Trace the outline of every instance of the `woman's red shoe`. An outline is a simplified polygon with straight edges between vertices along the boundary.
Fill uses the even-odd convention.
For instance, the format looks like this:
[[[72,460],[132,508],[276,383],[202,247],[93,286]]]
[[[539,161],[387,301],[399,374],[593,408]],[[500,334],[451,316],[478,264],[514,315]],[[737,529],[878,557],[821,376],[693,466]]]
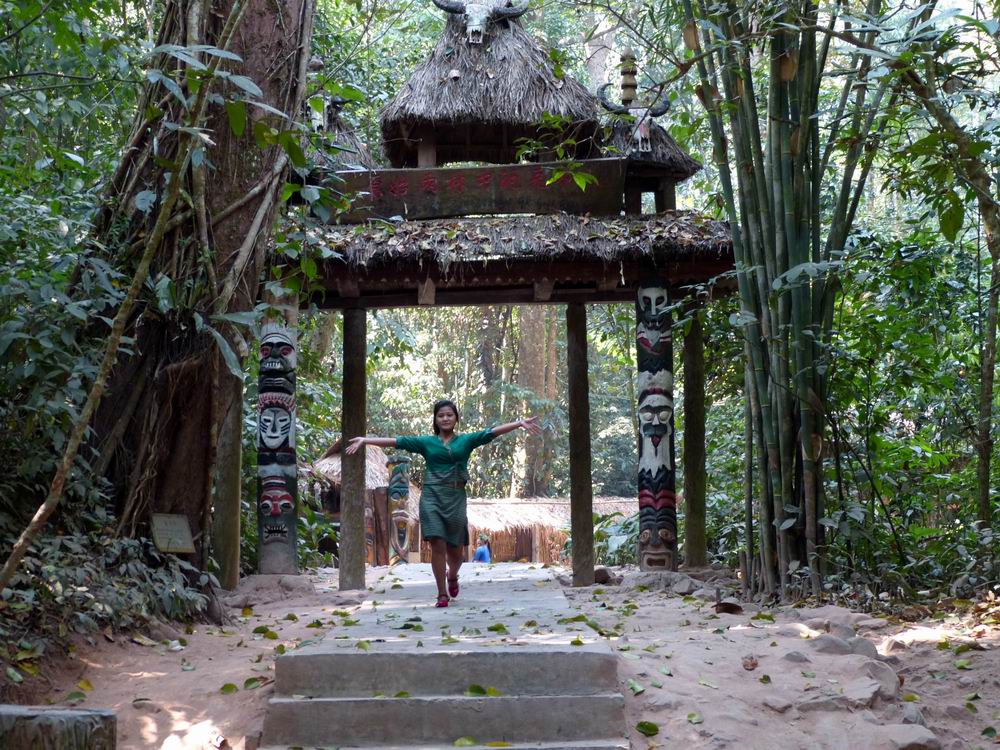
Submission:
[[[457,578],[453,579],[448,579],[448,592],[451,598],[456,598],[459,594],[459,582]]]
[[[449,607],[449,597],[446,595],[440,595],[437,599],[435,606],[437,608]]]

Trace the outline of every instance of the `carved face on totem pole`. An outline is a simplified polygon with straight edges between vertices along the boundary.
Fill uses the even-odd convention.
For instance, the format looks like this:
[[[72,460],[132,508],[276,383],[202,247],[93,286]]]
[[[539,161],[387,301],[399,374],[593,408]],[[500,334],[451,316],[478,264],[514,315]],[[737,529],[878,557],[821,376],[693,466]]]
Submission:
[[[296,349],[293,335],[286,329],[272,329],[263,332],[260,348],[260,379],[259,383],[261,392],[277,392],[294,395],[295,387]]]
[[[637,293],[638,410],[637,414],[641,438],[638,473],[638,493],[640,520],[639,551],[640,568],[644,570],[671,570],[676,568],[676,506],[674,465],[673,394],[671,319],[667,289],[661,286],[641,285]]]
[[[411,529],[411,521],[407,503],[409,492],[408,474],[410,465],[410,458],[403,456],[393,456],[387,462],[390,473],[388,488],[389,506],[394,532],[390,537],[391,545],[395,554],[404,559],[409,548]]]
[[[261,573],[281,573],[295,570],[297,516],[296,511],[296,467],[294,463],[294,454],[261,452],[259,456],[258,477],[258,517],[259,567]]]
[[[294,331],[276,324],[266,324],[261,333],[258,411],[258,495],[259,571],[264,574],[296,573],[297,477],[295,446],[295,378],[296,356]]]
[[[295,400],[293,395],[280,392],[261,392],[259,396],[259,435],[258,448],[269,450],[294,449],[295,445]]]

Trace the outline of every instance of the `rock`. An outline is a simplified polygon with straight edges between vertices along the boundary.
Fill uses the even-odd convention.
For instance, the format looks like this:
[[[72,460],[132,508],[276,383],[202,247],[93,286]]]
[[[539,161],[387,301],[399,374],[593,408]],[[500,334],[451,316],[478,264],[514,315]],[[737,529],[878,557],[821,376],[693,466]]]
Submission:
[[[926,727],[926,721],[920,709],[913,703],[905,703],[903,707],[902,718],[901,720],[903,724],[915,724]]]
[[[228,607],[239,609],[261,605],[294,597],[311,596],[316,594],[316,589],[312,582],[304,576],[282,575],[251,575],[243,579],[232,593],[221,598],[221,603]]]
[[[864,664],[864,673],[870,678],[874,679],[879,685],[879,696],[884,700],[890,701],[895,699],[898,695],[899,689],[899,678],[896,672],[889,666],[881,662],[872,660]]]
[[[967,675],[964,675],[958,678],[958,683],[962,688],[971,688],[976,686],[980,684],[979,680]]]
[[[780,657],[784,660],[794,663],[806,663],[811,662],[811,659],[803,653],[796,651],[791,651]]]
[[[885,650],[887,654],[897,654],[908,649],[911,644],[905,641],[894,638],[889,638],[885,644]]]
[[[810,641],[810,645],[819,653],[837,655],[844,655],[854,653],[852,645],[843,639],[829,634],[823,634]]]
[[[911,724],[892,724],[875,728],[877,740],[877,747],[889,750],[941,750],[941,744],[937,737],[927,728],[919,725]]]
[[[881,618],[870,618],[872,619],[862,620],[856,623],[856,627],[860,630],[872,630],[884,628],[888,625],[888,620]]]
[[[859,622],[864,620],[871,619],[870,615],[862,613],[855,613],[845,608],[832,605],[825,606],[812,609],[796,610],[789,610],[793,612],[799,611],[800,617],[805,619],[822,618],[829,620],[831,624],[841,624],[853,627]]]
[[[625,588],[635,588],[642,586],[652,590],[663,590],[671,587],[680,580],[688,580],[686,575],[673,571],[633,571],[622,577],[621,585]]]
[[[595,584],[607,584],[611,579],[611,575],[608,569],[603,566],[595,567],[594,574],[594,580]]]
[[[855,637],[856,633],[853,627],[840,623],[833,623],[828,630],[831,634],[843,639],[848,640]]]
[[[678,708],[681,704],[679,699],[668,694],[664,694],[661,690],[654,695],[650,695],[643,703],[644,708],[648,710],[663,709],[673,710]]]
[[[861,637],[852,637],[846,641],[853,653],[865,656],[874,659],[878,659],[878,652],[876,646],[870,641]]]
[[[876,680],[865,677],[850,681],[844,685],[843,693],[853,707],[859,708],[863,707],[867,708],[872,706],[880,691],[880,684]]]
[[[826,618],[813,618],[803,621],[803,624],[813,630],[824,632],[830,632],[830,621]]]
[[[716,591],[714,588],[704,587],[695,591],[693,595],[698,598],[708,601],[714,601],[716,598]]]
[[[843,695],[828,695],[815,695],[797,704],[797,709],[801,712],[826,711],[832,711],[845,710],[851,708],[851,703],[847,696]]]
[[[698,583],[690,578],[685,577],[674,583],[672,590],[679,595],[690,595],[697,591],[699,587]]]
[[[773,710],[778,713],[783,713],[793,706],[791,701],[785,698],[778,696],[766,696],[763,702],[764,706]]]
[[[183,633],[170,625],[157,620],[152,620],[148,626],[148,631],[150,638],[159,642],[177,640],[184,637]]]
[[[132,701],[131,706],[137,711],[152,714],[157,714],[161,713],[163,709],[160,704],[149,699],[141,698],[137,698]]]
[[[857,714],[859,718],[868,723],[872,724],[881,725],[881,723],[877,716],[870,710],[863,710]]]
[[[943,710],[944,716],[950,719],[958,721],[959,720],[964,720],[969,716],[969,712],[964,706],[955,704],[946,705]]]

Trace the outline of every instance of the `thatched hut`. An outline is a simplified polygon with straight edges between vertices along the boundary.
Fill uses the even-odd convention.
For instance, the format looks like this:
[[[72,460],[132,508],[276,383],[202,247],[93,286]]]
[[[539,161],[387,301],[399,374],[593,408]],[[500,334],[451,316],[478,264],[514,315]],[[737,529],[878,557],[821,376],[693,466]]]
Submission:
[[[339,521],[340,507],[340,494],[342,470],[342,439],[338,438],[311,467],[313,485],[310,489],[319,493],[323,510],[330,514],[334,521]],[[378,489],[388,487],[387,455],[378,446],[366,446],[365,477],[366,489],[369,495]]]
[[[468,500],[468,519],[471,544],[469,551],[471,557],[478,535],[484,532],[489,538],[493,562],[517,561],[522,560],[539,563],[558,563],[570,530],[570,500],[566,498],[487,499],[477,498]],[[594,497],[593,502],[593,513],[605,515],[617,512],[627,517],[637,512],[635,498],[609,497]],[[425,562],[430,560],[426,550],[421,557]]]
[[[521,25],[505,0],[492,0],[492,14],[482,29],[481,43],[470,43],[465,17],[456,8],[465,4],[435,0],[439,7],[450,8],[444,33],[427,61],[420,65],[380,115],[384,154],[394,167],[437,166],[458,161],[473,161],[505,164],[517,162],[518,139],[545,139],[540,125],[547,114],[570,123],[579,146],[577,159],[596,154],[594,136],[599,126],[596,99],[578,82],[558,69],[543,48]]]
[[[388,565],[391,556],[389,536],[392,532],[392,520],[388,497],[389,473],[386,454],[381,448],[368,445],[366,449],[365,474],[365,524],[368,563],[372,565]],[[340,523],[341,514],[342,439],[337,439],[311,467],[310,495],[318,497],[323,510],[334,523]],[[419,489],[411,483],[408,504],[411,518],[416,522],[419,500]]]

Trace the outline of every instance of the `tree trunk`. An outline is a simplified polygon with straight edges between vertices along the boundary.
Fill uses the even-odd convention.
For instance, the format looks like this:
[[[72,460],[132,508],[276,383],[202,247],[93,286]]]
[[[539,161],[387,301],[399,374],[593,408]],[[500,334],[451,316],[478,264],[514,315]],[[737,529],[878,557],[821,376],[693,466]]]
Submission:
[[[220,425],[216,495],[213,510],[213,555],[220,568],[218,578],[223,589],[232,590],[238,585],[240,570],[240,526],[242,489],[241,476],[243,414],[243,383],[227,373],[219,386],[225,390],[233,390],[230,397],[222,399],[231,404],[229,410],[223,415]]]
[[[105,473],[115,491],[121,534],[143,533],[151,512],[185,514],[200,545],[194,563],[204,567],[219,438],[224,415],[241,408],[241,392],[217,385],[227,378],[225,359],[242,361],[250,352],[244,336],[233,324],[215,316],[253,309],[287,159],[280,147],[256,148],[248,124],[240,135],[231,127],[225,106],[208,104],[203,122],[158,83],[147,85],[122,162],[107,185],[105,205],[97,221],[97,234],[111,246],[125,248],[119,264],[128,267],[150,226],[142,207],[162,199],[164,185],[181,184],[190,202],[175,208],[153,260],[150,276],[158,298],[143,300],[132,319],[135,352],[121,356],[109,382],[109,392],[94,421],[94,440],[111,456]],[[315,0],[292,0],[277,6],[266,0],[235,1],[209,7],[203,0],[170,0],[165,9],[157,44],[221,46],[222,22],[234,9],[242,20],[228,48],[244,61],[222,63],[230,73],[246,76],[262,91],[255,99],[296,119],[301,109]],[[212,80],[212,90],[250,118],[281,128],[278,118],[245,104],[246,93],[228,80]],[[179,122],[205,128],[212,141],[196,141],[191,158],[174,165],[183,138],[171,124]],[[188,75],[179,60],[162,54],[152,64],[183,88]],[[211,189],[207,189],[207,164],[212,164]],[[141,382],[136,375],[148,369],[152,376]],[[201,53],[190,53],[208,63],[215,59]],[[162,115],[147,119],[158,107]]]
[[[691,323],[683,342],[684,412],[684,437],[683,454],[685,521],[685,554],[687,567],[699,567],[707,564],[706,530],[706,510],[705,425],[706,406],[705,401],[705,368],[703,330],[698,308],[690,309]]]

